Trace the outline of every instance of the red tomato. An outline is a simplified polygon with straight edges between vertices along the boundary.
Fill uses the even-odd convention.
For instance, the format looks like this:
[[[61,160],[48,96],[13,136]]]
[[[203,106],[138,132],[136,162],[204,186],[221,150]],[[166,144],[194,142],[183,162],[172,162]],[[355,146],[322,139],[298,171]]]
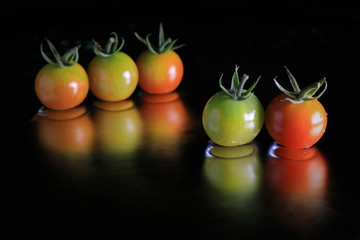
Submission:
[[[323,106],[317,99],[325,92],[327,85],[325,78],[322,79],[318,82],[312,83],[301,90],[296,81],[288,69],[286,69],[289,78],[294,91],[292,92],[286,90],[274,79],[276,85],[284,94],[279,95],[270,102],[265,113],[265,124],[269,134],[275,141],[283,146],[290,148],[306,148],[315,144],[324,134],[327,124],[327,114]],[[315,94],[325,82],[325,87],[319,94],[315,95]]]
[[[296,104],[284,99],[286,99],[288,95],[282,94],[274,98],[267,107],[265,115],[265,123],[267,130],[272,138],[281,145],[291,148],[305,148],[313,145],[321,138],[325,131],[327,124],[327,114],[321,103],[317,100],[304,102]]]
[[[45,60],[48,62],[38,73],[35,80],[35,88],[36,94],[42,104],[49,108],[57,110],[64,110],[72,108],[82,103],[88,94],[89,88],[89,82],[87,74],[83,67],[77,63],[78,59],[78,47],[73,48],[67,52],[61,57],[51,42],[46,39],[51,51],[55,57],[55,61],[51,59],[44,53],[41,44],[41,53]]]
[[[152,53],[148,50],[141,53],[136,62],[139,72],[139,86],[145,91],[149,93],[157,94],[168,93],[174,91],[179,85],[182,79],[184,70],[182,61],[178,54],[173,51],[169,51],[165,53],[161,54],[156,54]]]

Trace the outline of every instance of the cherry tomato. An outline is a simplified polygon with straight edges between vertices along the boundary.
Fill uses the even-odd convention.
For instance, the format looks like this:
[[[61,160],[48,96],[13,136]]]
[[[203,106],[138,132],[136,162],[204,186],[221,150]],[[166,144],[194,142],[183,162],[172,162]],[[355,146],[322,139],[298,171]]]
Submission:
[[[160,94],[172,92],[178,87],[182,80],[184,69],[182,60],[174,50],[183,46],[184,45],[175,46],[176,39],[173,41],[169,38],[165,40],[162,24],[160,24],[159,41],[159,45],[156,49],[150,42],[148,36],[144,39],[135,33],[136,37],[148,47],[148,49],[141,53],[136,61],[139,72],[139,86],[146,92],[156,94]]]
[[[307,86],[303,91],[294,89],[296,93],[287,92],[276,97],[270,102],[266,110],[265,117],[265,124],[268,132],[273,139],[278,143],[289,148],[306,148],[315,144],[324,134],[327,124],[327,114],[321,103],[317,100],[325,90],[319,95],[315,97],[312,96],[319,88],[323,84],[320,82]],[[292,75],[288,72],[290,78],[293,86],[298,87],[296,82]],[[306,91],[301,98],[300,96],[304,91]],[[281,86],[279,88],[283,90]],[[280,85],[276,82],[278,86]]]
[[[55,57],[55,61],[47,57],[44,53],[41,45],[41,52],[43,56],[49,63],[40,69],[35,78],[35,91],[38,98],[42,104],[49,108],[57,110],[63,110],[72,108],[82,103],[88,94],[89,84],[87,73],[81,65],[77,63],[78,57],[78,47],[73,48],[62,57],[60,56],[51,42],[47,40],[51,50]]]
[[[265,119],[265,123],[267,130],[272,138],[281,145],[291,148],[305,148],[313,145],[321,138],[325,131],[327,124],[327,114],[321,103],[317,100],[304,102],[297,104],[292,103],[286,99],[287,97],[284,93],[274,98],[270,103],[266,110]]]
[[[138,70],[134,60],[125,53],[120,51],[124,43],[124,39],[120,47],[117,46],[118,40],[116,33],[111,33],[115,36],[109,39],[106,49],[102,49],[100,45],[96,43],[94,46],[94,52],[98,55],[92,59],[88,67],[88,72],[90,83],[90,91],[98,98],[105,101],[120,101],[129,98],[135,90],[138,83]]]
[[[211,140],[220,145],[225,146],[232,146],[245,144],[250,142],[257,136],[261,129],[264,121],[264,110],[262,105],[258,98],[251,92],[257,83],[259,79],[247,90],[243,90],[243,87],[248,76],[244,74],[240,83],[237,73],[237,67],[233,77],[232,89],[228,90],[222,87],[220,77],[220,85],[223,90],[215,94],[206,104],[203,111],[202,119],[204,130]]]
[[[183,64],[181,59],[177,53],[173,51],[168,52],[163,54],[154,54],[149,51],[148,49],[141,53],[136,62],[139,69],[139,86],[145,91],[149,93],[157,94],[168,93],[173,91],[179,86],[183,76]]]

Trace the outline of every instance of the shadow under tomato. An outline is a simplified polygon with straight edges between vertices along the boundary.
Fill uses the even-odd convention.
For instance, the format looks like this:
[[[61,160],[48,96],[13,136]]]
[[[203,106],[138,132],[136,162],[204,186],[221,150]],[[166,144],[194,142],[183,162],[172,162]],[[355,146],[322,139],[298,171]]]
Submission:
[[[93,104],[98,108],[107,111],[120,111],[132,108],[133,106],[134,108],[134,102],[131,100],[124,100],[115,102],[103,101],[98,100]]]

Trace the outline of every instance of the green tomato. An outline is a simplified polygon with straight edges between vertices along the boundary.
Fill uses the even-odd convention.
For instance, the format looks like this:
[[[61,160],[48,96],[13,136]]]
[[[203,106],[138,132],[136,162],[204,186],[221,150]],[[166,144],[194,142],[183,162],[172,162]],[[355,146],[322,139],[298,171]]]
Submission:
[[[204,109],[202,119],[204,129],[209,138],[217,144],[224,146],[233,146],[245,144],[250,142],[259,134],[264,122],[264,110],[262,105],[258,98],[254,95],[244,100],[234,100],[224,92],[220,91],[213,96],[207,103]]]
[[[204,107],[202,119],[203,126],[206,133],[212,141],[219,145],[226,146],[233,146],[245,144],[250,142],[259,134],[264,122],[264,110],[262,105],[258,98],[251,92],[254,89],[260,78],[247,90],[243,89],[244,86],[249,77],[248,75],[244,74],[240,80],[237,72],[238,68],[236,66],[232,80],[231,89],[225,89],[222,84],[221,79],[219,80],[221,89],[224,90],[217,93],[213,96],[211,98]]]

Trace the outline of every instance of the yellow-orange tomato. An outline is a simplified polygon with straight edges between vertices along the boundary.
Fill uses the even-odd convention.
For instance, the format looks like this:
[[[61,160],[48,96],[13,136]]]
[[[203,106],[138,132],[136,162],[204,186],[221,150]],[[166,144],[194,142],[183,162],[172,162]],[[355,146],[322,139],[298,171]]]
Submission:
[[[81,104],[87,96],[89,88],[89,83],[87,74],[83,67],[77,63],[75,65],[69,66],[60,67],[56,65],[52,64],[46,64],[38,73],[35,80],[35,88],[36,94],[38,98],[46,107],[57,110],[64,110],[72,108]]]
[[[99,56],[94,57],[90,63],[88,68],[88,72],[90,83],[90,89],[93,94],[100,99],[106,101],[118,101],[126,99],[135,91],[138,81],[138,72],[137,67],[134,61],[126,54],[122,52],[118,52],[106,58]]]
[[[136,62],[139,72],[139,86],[146,92],[155,94],[159,94],[168,93],[173,91],[179,86],[183,76],[184,69],[182,61],[178,54],[172,50],[165,53],[157,54],[152,53],[148,50],[141,53]]]

